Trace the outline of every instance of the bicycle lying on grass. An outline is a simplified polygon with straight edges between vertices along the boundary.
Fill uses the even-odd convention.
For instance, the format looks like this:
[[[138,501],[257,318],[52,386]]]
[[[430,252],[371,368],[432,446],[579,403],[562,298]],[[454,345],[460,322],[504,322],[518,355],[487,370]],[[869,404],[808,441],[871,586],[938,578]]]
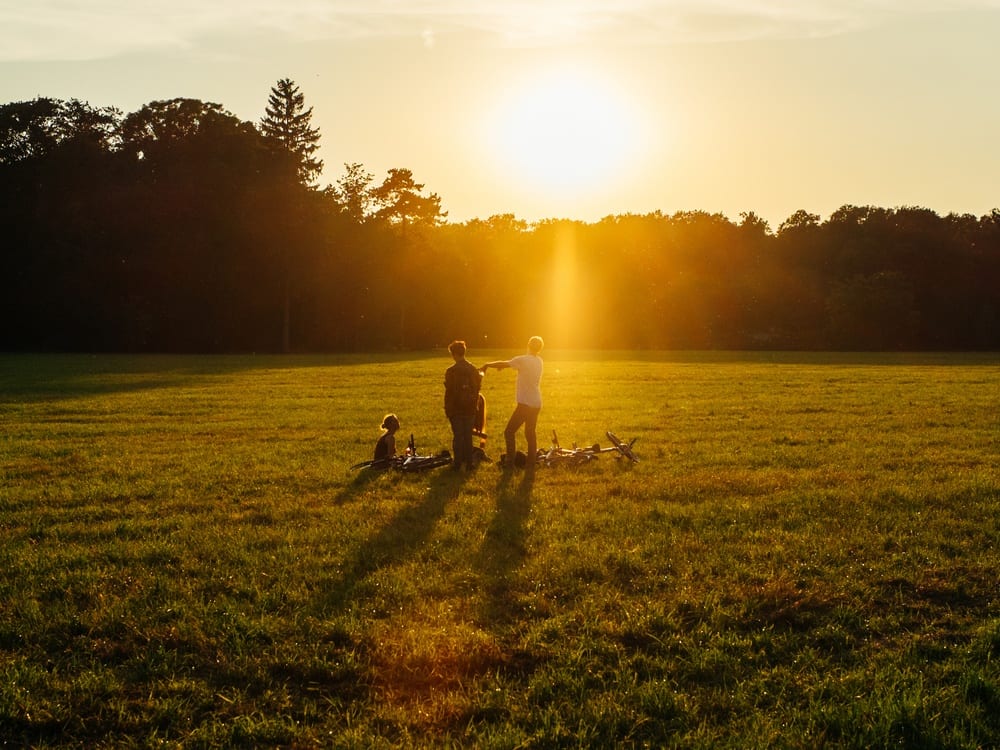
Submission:
[[[417,450],[413,434],[411,434],[405,453],[384,459],[364,461],[351,466],[352,470],[361,469],[382,470],[393,469],[408,473],[419,472],[449,465],[453,462],[449,451],[444,450],[432,455],[420,455]]]
[[[574,467],[597,460],[600,455],[606,453],[614,453],[616,458],[625,458],[635,463],[640,462],[632,449],[635,438],[626,443],[619,438],[611,431],[607,431],[606,435],[613,445],[603,448],[597,443],[589,446],[581,447],[563,448],[559,443],[557,434],[554,430],[552,434],[553,442],[549,449],[540,449],[537,455],[536,462],[545,466],[570,465]]]

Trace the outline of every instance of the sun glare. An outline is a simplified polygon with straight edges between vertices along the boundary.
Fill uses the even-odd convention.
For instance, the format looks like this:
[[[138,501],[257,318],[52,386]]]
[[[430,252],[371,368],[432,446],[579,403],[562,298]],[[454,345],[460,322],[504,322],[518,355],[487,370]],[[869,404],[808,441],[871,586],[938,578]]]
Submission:
[[[620,95],[603,82],[580,73],[562,72],[533,79],[505,98],[494,124],[496,153],[506,168],[516,172],[512,177],[526,181],[539,190],[583,190],[592,189],[629,166],[636,147],[635,118]]]

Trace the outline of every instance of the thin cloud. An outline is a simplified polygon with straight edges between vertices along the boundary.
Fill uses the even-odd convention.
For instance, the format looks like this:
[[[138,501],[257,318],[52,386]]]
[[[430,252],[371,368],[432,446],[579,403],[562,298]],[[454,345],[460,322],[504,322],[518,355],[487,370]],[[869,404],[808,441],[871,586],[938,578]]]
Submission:
[[[140,50],[193,49],[207,38],[267,33],[312,40],[347,38],[408,36],[422,38],[429,47],[451,34],[473,32],[507,45],[527,45],[598,39],[629,44],[699,42],[757,38],[826,36],[883,24],[902,15],[938,11],[1000,8],[1000,0],[476,0],[286,0],[282,4],[267,0],[73,0],[0,0],[0,61],[38,61],[106,58]]]

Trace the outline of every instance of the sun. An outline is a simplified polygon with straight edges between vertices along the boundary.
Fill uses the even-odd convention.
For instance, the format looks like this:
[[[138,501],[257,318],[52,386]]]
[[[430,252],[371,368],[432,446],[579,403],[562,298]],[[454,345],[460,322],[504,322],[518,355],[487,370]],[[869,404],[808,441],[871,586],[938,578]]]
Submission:
[[[634,158],[637,144],[636,119],[624,97],[606,82],[595,76],[581,71],[555,71],[523,82],[504,97],[493,125],[493,137],[495,152],[505,169],[517,173],[511,176],[520,181],[526,181],[537,190],[590,190],[628,168]]]

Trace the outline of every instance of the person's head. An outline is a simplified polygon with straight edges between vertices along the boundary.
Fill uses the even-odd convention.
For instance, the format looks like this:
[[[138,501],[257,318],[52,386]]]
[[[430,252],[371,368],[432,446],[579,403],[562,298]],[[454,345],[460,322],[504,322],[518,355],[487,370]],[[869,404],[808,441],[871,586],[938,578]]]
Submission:
[[[460,359],[464,357],[467,349],[465,341],[460,340],[455,340],[448,347],[449,351],[456,360]]]
[[[384,417],[381,427],[388,432],[393,433],[399,429],[400,425],[399,421],[395,414],[389,414]]]
[[[540,336],[532,336],[528,342],[528,349],[529,353],[537,355],[543,349],[544,343]]]

